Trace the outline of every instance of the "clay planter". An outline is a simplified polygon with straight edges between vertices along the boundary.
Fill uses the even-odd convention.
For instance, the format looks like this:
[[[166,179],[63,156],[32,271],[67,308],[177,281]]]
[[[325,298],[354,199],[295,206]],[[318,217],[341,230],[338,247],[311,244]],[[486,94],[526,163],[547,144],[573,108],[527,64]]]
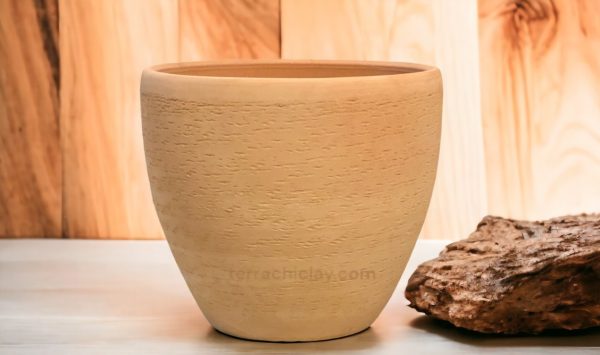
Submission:
[[[148,170],[157,212],[174,257],[204,315],[217,330],[242,338],[273,341],[307,341],[329,339],[357,333],[370,326],[388,301],[401,275],[424,220],[435,177],[440,136],[442,93],[440,71],[423,65],[397,63],[260,61],[225,63],[193,63],[158,66],[144,71],[142,81],[143,132]]]

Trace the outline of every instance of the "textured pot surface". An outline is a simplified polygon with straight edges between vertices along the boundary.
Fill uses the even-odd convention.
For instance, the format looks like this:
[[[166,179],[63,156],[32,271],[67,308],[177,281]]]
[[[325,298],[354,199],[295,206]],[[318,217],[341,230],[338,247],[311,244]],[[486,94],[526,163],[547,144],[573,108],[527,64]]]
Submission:
[[[217,330],[242,338],[273,341],[304,341],[330,339],[356,333],[370,326],[389,299],[403,271],[424,220],[434,182],[439,147],[442,98],[441,75],[436,68],[406,63],[261,61],[228,63],[189,63],[159,66],[145,71],[142,80],[143,135],[154,204],[175,259],[204,315]]]

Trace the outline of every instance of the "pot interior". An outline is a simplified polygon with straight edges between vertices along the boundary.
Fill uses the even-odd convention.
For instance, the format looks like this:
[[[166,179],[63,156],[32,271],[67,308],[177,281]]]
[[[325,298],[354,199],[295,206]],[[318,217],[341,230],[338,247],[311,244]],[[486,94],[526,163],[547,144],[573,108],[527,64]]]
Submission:
[[[394,64],[354,63],[342,63],[328,62],[306,63],[280,62],[262,63],[242,63],[220,64],[201,63],[189,64],[177,64],[160,68],[156,70],[165,73],[192,76],[219,77],[262,78],[325,78],[393,75],[425,71],[431,68],[415,64],[404,64],[398,63]]]

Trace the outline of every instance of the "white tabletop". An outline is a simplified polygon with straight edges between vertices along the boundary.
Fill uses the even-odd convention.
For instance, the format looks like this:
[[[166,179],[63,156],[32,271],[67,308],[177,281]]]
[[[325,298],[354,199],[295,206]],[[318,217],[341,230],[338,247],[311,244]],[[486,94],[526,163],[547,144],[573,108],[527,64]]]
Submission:
[[[406,279],[420,262],[434,257],[447,242],[441,241],[420,241],[395,294],[381,315],[369,330],[357,335],[337,340],[311,343],[271,343],[240,340],[215,332],[200,312],[186,286],[164,241],[13,240],[1,240],[0,245],[0,354],[169,354],[256,353],[267,354],[298,353],[411,354],[505,353],[510,354],[570,354],[581,353],[600,354],[600,329],[540,336],[514,337],[485,336],[454,328],[448,324],[432,320],[407,307],[403,295]]]

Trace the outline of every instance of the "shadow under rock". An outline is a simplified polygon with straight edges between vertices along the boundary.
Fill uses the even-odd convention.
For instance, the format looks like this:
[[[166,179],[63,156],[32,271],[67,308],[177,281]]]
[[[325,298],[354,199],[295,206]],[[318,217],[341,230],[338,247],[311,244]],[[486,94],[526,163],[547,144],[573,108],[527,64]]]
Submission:
[[[558,346],[581,347],[600,347],[600,327],[569,331],[567,330],[552,330],[546,331],[537,335],[524,334],[520,335],[507,335],[485,334],[457,327],[448,322],[425,316],[420,316],[412,321],[410,325],[418,329],[447,338],[447,339],[469,345],[484,347],[519,347]]]

